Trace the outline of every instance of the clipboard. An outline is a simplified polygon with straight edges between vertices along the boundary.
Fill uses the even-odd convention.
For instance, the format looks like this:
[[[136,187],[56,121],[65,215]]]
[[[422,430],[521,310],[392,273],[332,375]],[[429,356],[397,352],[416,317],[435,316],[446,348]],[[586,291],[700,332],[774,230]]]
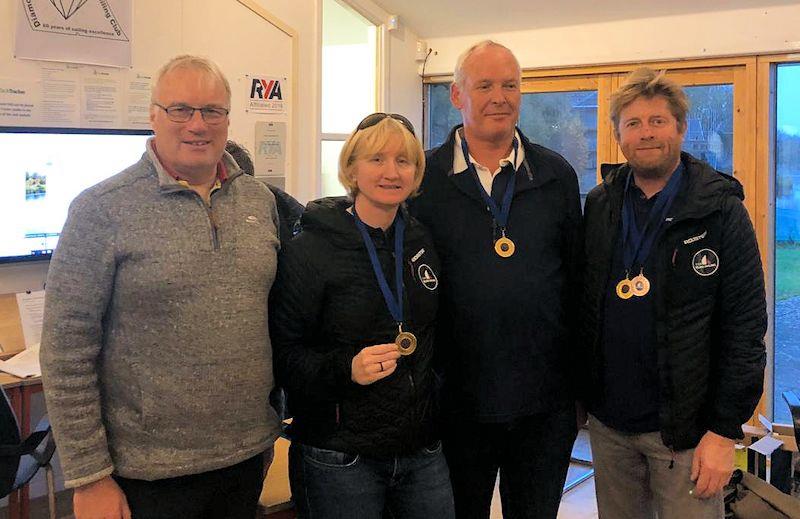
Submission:
[[[0,294],[0,349],[0,359],[4,360],[16,354],[25,349],[25,344],[19,311],[16,298],[16,293]]]

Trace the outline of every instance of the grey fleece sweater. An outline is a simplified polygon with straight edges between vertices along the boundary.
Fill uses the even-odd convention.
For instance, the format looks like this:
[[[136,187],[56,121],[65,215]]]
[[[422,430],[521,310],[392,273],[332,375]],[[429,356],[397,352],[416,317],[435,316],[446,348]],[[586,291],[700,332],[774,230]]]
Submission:
[[[149,147],[139,163],[85,191],[74,200],[49,269],[41,357],[46,402],[68,487],[80,486],[113,473],[124,477],[152,480],[203,472],[236,464],[268,448],[278,433],[278,420],[267,399],[273,383],[266,301],[275,275],[278,241],[275,199],[266,186],[241,172],[227,152],[224,157],[230,177],[212,196],[209,209],[199,196],[166,174]]]

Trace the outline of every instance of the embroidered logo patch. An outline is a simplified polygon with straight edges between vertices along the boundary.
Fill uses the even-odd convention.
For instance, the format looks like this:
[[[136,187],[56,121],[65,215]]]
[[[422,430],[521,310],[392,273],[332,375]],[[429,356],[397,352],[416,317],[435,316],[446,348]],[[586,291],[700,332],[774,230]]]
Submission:
[[[716,273],[719,267],[719,258],[716,252],[710,249],[702,249],[694,255],[692,262],[692,268],[699,276],[710,276]]]
[[[424,287],[429,290],[434,291],[438,286],[438,280],[436,276],[431,267],[426,264],[421,264],[418,268],[418,275],[421,282]]]
[[[258,223],[258,221],[259,221],[257,217],[253,215],[248,215],[245,220],[246,220],[247,223]]]
[[[702,234],[683,240],[684,245],[685,244],[690,244],[703,239],[707,236],[707,231],[704,231]]]

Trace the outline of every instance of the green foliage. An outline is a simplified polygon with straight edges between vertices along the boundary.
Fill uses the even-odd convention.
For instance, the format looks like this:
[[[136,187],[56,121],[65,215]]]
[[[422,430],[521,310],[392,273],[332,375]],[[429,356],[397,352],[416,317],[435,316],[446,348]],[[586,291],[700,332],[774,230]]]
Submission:
[[[777,242],[775,250],[775,297],[777,301],[788,299],[793,297],[800,296],[800,245]]]
[[[776,197],[785,197],[792,196],[793,192],[800,190],[800,185],[795,184],[796,180],[794,176],[800,173],[800,136],[790,134],[778,129],[775,152],[776,158]]]

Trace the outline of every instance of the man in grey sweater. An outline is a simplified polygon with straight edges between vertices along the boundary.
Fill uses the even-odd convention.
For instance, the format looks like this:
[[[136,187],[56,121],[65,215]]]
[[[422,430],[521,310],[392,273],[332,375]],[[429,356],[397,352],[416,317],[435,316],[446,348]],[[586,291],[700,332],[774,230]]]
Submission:
[[[201,58],[183,55],[168,62],[158,74],[152,94],[150,120],[155,134],[140,161],[117,175],[85,191],[74,200],[49,270],[41,355],[46,402],[59,449],[67,487],[74,487],[75,519],[93,518],[164,517],[253,517],[261,489],[263,469],[279,429],[276,416],[267,401],[273,382],[266,302],[274,278],[279,241],[274,197],[265,185],[242,173],[225,149],[231,88],[216,64]]]

